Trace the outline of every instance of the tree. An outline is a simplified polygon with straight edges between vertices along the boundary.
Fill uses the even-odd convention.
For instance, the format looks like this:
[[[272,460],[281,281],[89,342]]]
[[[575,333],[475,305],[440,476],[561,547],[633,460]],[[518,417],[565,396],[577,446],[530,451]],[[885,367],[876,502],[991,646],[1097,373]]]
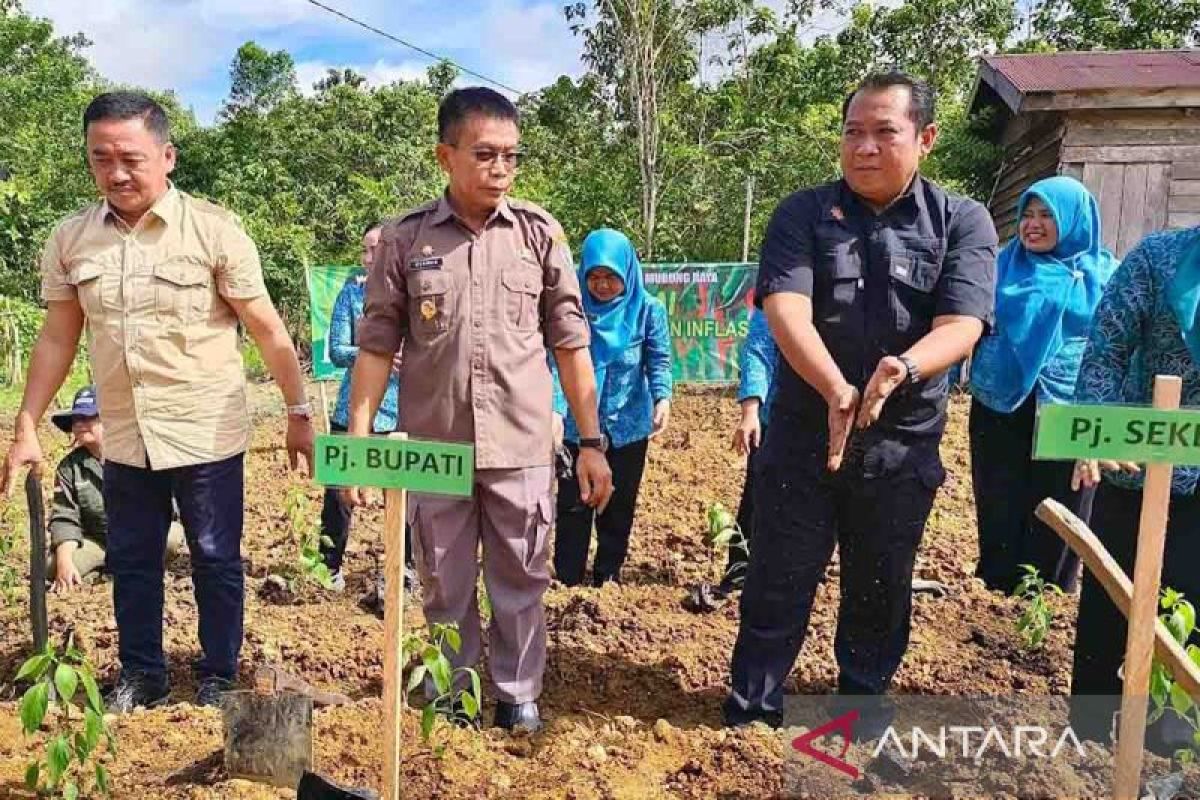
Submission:
[[[1200,0],[1044,0],[1037,7],[1032,20],[1034,33],[1052,47],[1064,50],[1119,49],[1165,49],[1195,46],[1200,39]]]
[[[243,112],[264,113],[297,92],[295,66],[292,56],[286,51],[269,52],[254,42],[250,41],[242,45],[238,50],[230,70],[231,84],[230,94],[221,114],[228,120]]]

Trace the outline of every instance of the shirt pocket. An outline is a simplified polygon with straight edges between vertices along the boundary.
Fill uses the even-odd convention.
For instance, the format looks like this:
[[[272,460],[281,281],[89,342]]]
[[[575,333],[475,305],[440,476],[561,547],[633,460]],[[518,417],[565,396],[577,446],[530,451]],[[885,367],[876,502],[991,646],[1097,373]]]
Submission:
[[[454,298],[451,276],[443,271],[430,270],[410,272],[407,277],[407,287],[410,309],[410,331],[416,340],[424,342],[432,341],[443,335],[450,329],[454,311]]]
[[[814,317],[817,321],[840,330],[853,331],[861,335],[862,313],[861,293],[865,287],[861,260],[848,243],[829,246],[821,252],[821,260],[828,264],[828,279],[821,297],[817,299],[821,306],[814,307]]]
[[[159,322],[170,325],[187,325],[206,320],[212,308],[213,278],[211,269],[201,259],[189,256],[174,256],[154,265],[152,269],[153,281],[152,285],[155,312]]]
[[[902,336],[913,335],[922,336],[930,330],[936,310],[936,289],[941,270],[941,242],[937,239],[915,239],[906,242],[889,256],[889,302],[891,306],[895,331]]]
[[[113,275],[105,275],[106,269],[101,263],[94,261],[81,261],[70,267],[67,278],[68,282],[75,287],[80,305],[87,316],[95,318],[102,314],[106,306],[111,307],[115,305],[115,293],[116,283]]]
[[[540,298],[543,286],[543,278],[541,266],[527,259],[522,259],[518,264],[504,268],[501,275],[506,326],[513,331],[528,333],[538,330],[540,319]]]

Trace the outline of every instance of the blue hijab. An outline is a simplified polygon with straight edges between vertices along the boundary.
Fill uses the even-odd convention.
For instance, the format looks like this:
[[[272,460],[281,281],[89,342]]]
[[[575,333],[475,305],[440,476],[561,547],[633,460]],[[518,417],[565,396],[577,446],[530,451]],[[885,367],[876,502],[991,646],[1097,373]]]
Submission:
[[[584,310],[590,323],[591,333],[590,351],[595,370],[598,394],[603,392],[606,368],[627,350],[642,343],[645,335],[646,319],[649,309],[649,298],[644,285],[641,266],[632,243],[625,235],[615,230],[605,228],[593,231],[584,239],[578,273]],[[592,296],[586,285],[587,274],[601,266],[610,270],[624,281],[624,291],[618,297],[603,303]]]
[[[1180,255],[1180,260],[1170,286],[1169,301],[1172,311],[1180,327],[1183,339],[1193,359],[1200,363],[1200,322],[1197,318],[1200,313],[1200,239],[1198,239]]]
[[[1037,181],[1020,196],[1017,211],[1019,221],[1031,199],[1037,196],[1052,214],[1058,230],[1058,242],[1052,251],[1038,254],[1027,249],[1017,236],[1005,246],[998,257],[994,335],[986,338],[977,352],[978,371],[972,366],[972,392],[994,410],[1006,413],[1017,409],[1041,381],[1044,398],[1051,402],[1070,402],[1092,317],[1118,261],[1101,244],[1100,217],[1096,200],[1081,182],[1064,175]]]

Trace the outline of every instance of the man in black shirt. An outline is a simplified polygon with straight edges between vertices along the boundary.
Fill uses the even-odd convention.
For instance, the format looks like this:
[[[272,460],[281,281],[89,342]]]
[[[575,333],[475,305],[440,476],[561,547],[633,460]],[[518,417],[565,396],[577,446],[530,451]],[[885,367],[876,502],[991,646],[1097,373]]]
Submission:
[[[770,431],[757,462],[755,538],[741,606],[740,629],[732,660],[732,688],[724,708],[726,724],[782,723],[783,684],[804,641],[815,592],[837,543],[841,562],[841,598],[835,648],[839,669],[839,695],[882,695],[906,651],[910,627],[912,574],[916,551],[944,471],[938,453],[947,404],[946,369],[969,353],[992,316],[997,236],[986,209],[974,201],[947,193],[918,175],[919,164],[937,139],[931,88],[901,73],[868,77],[844,103],[841,145],[842,180],[789,195],[775,211],[762,246],[756,300],[765,310],[782,355]]]

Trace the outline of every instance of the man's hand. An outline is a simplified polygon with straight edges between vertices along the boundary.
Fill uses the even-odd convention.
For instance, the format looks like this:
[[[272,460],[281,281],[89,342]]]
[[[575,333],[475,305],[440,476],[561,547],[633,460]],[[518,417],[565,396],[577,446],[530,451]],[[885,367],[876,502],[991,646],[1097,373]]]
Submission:
[[[373,504],[373,498],[364,487],[345,487],[339,490],[339,494],[342,501],[347,507],[352,508],[365,507]]]
[[[0,477],[0,489],[6,496],[10,496],[13,489],[19,482],[19,477],[22,470],[27,468],[40,476],[44,456],[35,432],[23,433],[18,432],[6,456],[3,473]]]
[[[73,561],[72,552],[79,547],[77,542],[69,541],[61,543],[56,549],[56,576],[51,588],[52,592],[68,592],[74,588],[82,585],[82,578]]]
[[[399,350],[393,355],[391,363],[392,373],[398,375],[401,369],[403,362],[403,349]]]
[[[576,469],[582,500],[586,505],[596,508],[598,513],[603,513],[611,497],[613,490],[611,471],[603,453],[596,448],[580,448],[576,465]]]
[[[844,383],[827,398],[828,408],[829,446],[827,468],[831,473],[840,470],[845,448],[852,430],[854,419],[859,406],[860,395],[857,389],[848,383]]]
[[[295,415],[289,415],[287,428],[286,443],[289,459],[289,463],[292,470],[298,470],[301,457],[305,462],[304,475],[309,476],[314,474],[315,464],[314,460],[315,434],[311,420],[307,417]]]
[[[653,427],[649,438],[653,439],[662,434],[666,429],[668,425],[670,416],[670,401],[667,399],[661,399],[654,405],[652,422]]]
[[[758,401],[752,402],[748,401],[743,403],[741,419],[733,434],[732,447],[740,455],[745,456],[760,445],[761,437],[761,425],[758,412]]]
[[[874,373],[868,383],[859,409],[856,424],[859,429],[865,429],[878,420],[885,402],[891,395],[908,377],[908,371],[904,363],[894,356],[887,356],[880,360]]]
[[[1114,472],[1119,471],[1134,475],[1141,471],[1140,466],[1132,462],[1121,462],[1105,460],[1078,460],[1075,465],[1072,477],[1071,485],[1072,491],[1095,487],[1100,483],[1102,471]]]

